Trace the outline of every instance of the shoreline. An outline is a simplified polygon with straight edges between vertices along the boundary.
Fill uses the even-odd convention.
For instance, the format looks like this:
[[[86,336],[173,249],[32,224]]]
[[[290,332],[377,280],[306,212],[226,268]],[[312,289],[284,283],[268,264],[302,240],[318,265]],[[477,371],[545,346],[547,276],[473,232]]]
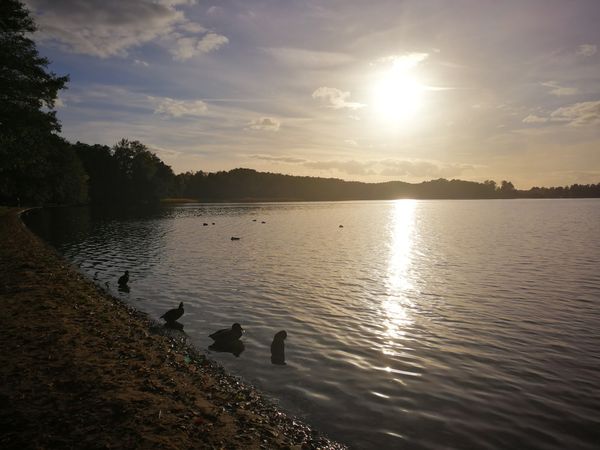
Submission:
[[[0,306],[2,313],[0,341],[4,354],[0,366],[0,448],[223,448],[342,449],[346,446],[330,440],[299,420],[284,413],[255,389],[229,373],[189,343],[184,334],[167,332],[145,314],[106,293],[70,266],[57,252],[26,228],[19,216],[23,209],[0,210]]]

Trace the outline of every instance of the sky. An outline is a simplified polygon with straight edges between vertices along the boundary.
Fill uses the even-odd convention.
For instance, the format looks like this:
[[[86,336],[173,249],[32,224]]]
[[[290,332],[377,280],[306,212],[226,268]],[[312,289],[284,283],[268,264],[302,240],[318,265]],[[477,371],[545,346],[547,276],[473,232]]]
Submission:
[[[52,72],[71,75],[67,90],[61,91],[56,106],[64,137],[71,141],[112,145],[122,138],[142,141],[177,173],[201,170],[207,172],[244,167],[285,174],[330,177],[369,182],[397,180],[416,182],[440,178],[472,180],[510,180],[519,188],[600,182],[600,3],[596,0],[211,0],[25,0],[39,27],[34,38],[42,55],[50,58]]]

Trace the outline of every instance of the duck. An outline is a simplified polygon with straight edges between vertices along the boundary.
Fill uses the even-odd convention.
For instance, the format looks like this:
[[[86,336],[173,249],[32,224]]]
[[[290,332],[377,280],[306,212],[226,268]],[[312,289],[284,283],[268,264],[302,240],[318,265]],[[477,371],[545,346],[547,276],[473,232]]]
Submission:
[[[162,318],[168,323],[172,323],[174,322],[181,317],[184,313],[183,301],[182,303],[181,301],[178,308],[171,309],[159,317]]]
[[[286,330],[281,330],[275,334],[274,338],[271,345],[271,360],[272,364],[282,365],[286,365],[285,360],[285,346],[284,341],[287,336]]]
[[[226,344],[231,343],[240,339],[244,331],[239,323],[234,323],[230,329],[222,329],[215,332],[209,335],[215,342],[215,344]]]
[[[240,240],[240,237],[231,237],[232,242],[233,241],[238,240]]]
[[[129,273],[127,269],[121,277],[119,277],[118,282],[119,286],[126,286],[129,280]]]

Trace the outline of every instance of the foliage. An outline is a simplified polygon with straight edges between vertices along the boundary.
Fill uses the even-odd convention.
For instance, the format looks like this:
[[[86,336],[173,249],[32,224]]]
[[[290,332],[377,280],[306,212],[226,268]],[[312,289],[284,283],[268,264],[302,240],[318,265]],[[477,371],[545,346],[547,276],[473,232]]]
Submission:
[[[52,133],[60,130],[60,125],[52,109],[58,93],[68,80],[67,76],[60,77],[47,70],[48,60],[38,54],[35,44],[27,35],[35,30],[35,25],[26,8],[18,0],[1,0],[0,5],[0,201],[4,203],[28,203],[33,204],[82,202],[86,200],[85,185],[86,176],[70,145]]]
[[[89,176],[89,192],[91,202],[95,204],[113,205],[124,204],[154,204],[161,198],[173,194],[176,180],[171,168],[165,164],[141,142],[123,139],[111,148],[99,145],[89,145],[77,142],[74,147]]]
[[[48,59],[40,56],[33,41],[26,34],[35,31],[35,26],[28,12],[22,4],[15,0],[3,0],[0,4],[0,124],[3,129],[14,129],[20,127],[30,127],[34,126],[43,131],[60,131],[60,126],[53,111],[42,109],[53,107],[59,90],[63,88],[68,80],[68,76],[59,76],[47,71]]]

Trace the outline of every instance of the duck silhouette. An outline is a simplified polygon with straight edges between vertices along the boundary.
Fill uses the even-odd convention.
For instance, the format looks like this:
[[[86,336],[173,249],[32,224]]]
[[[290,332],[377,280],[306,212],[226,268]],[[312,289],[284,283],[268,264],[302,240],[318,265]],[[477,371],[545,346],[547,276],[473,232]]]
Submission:
[[[287,336],[286,330],[281,330],[275,334],[274,338],[271,345],[271,360],[272,364],[282,365],[286,365],[285,358],[285,346],[284,341]]]
[[[230,329],[222,329],[215,332],[209,335],[215,342],[215,344],[227,344],[232,343],[240,339],[244,331],[239,323],[234,323]]]
[[[184,314],[183,302],[180,302],[179,307],[177,308],[172,309],[163,314],[163,315],[159,317],[162,318],[168,323],[166,324],[172,324]]]
[[[129,273],[127,269],[122,276],[118,278],[118,285],[122,287],[122,286],[126,286],[129,280]]]

